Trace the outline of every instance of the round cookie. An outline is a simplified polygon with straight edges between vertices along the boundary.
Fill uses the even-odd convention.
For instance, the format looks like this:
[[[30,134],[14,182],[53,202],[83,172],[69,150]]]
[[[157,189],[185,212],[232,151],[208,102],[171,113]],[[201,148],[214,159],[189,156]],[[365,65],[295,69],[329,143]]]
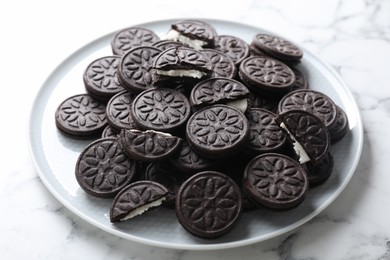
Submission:
[[[111,98],[107,104],[106,111],[107,118],[108,124],[118,132],[122,129],[132,129],[137,128],[135,123],[131,114],[131,108],[134,97],[128,90],[124,90]]]
[[[265,153],[254,158],[249,162],[244,172],[244,188],[249,198],[257,205],[275,209],[289,209],[294,207],[301,203],[304,199],[309,186],[307,175],[304,169],[299,163],[287,156],[275,153]]]
[[[96,98],[101,100],[106,101],[116,94],[124,90],[124,88],[119,80],[117,76],[117,69],[119,65],[120,60],[120,56],[106,56],[97,59],[90,63],[84,72],[83,77],[84,84],[86,89],[88,93]]]
[[[235,36],[229,35],[219,35],[215,37],[215,44],[214,49],[215,49],[224,53],[231,58],[235,65],[238,66],[243,60],[249,56],[249,45],[243,40]]]
[[[128,158],[123,152],[116,138],[102,138],[90,143],[80,154],[76,163],[75,171],[76,179],[82,189],[87,193],[96,197],[109,198],[113,197],[124,187],[131,182],[136,173],[136,161]]]
[[[285,93],[291,90],[291,88],[295,82],[295,75],[293,71],[285,64],[277,60],[272,58],[256,56],[253,56],[246,59],[240,64],[239,71],[239,75],[242,80],[250,85],[250,86],[254,91],[261,92],[281,94]]]
[[[282,129],[277,121],[277,115],[265,109],[257,108],[252,108],[246,113],[250,126],[250,136],[249,141],[246,146],[247,149],[245,151],[252,154],[257,154],[269,152],[282,152],[286,144],[286,140],[287,140],[285,132]]]
[[[287,40],[286,40],[281,37],[268,34],[260,33],[255,35],[253,39],[251,44],[258,49],[263,52],[269,55],[278,59],[290,61],[298,61],[302,58],[303,54],[302,50],[296,45]]]
[[[110,210],[110,222],[118,222],[127,220],[142,214],[146,211],[150,210],[159,206],[167,199],[168,194],[168,190],[162,185],[156,182],[150,181],[138,181],[130,184],[121,190],[117,195],[114,200]]]
[[[135,94],[143,91],[152,87],[153,87],[152,70],[153,63],[155,59],[162,51],[156,47],[148,46],[142,46],[131,49],[122,56],[118,69],[118,77],[125,88]]]
[[[293,91],[285,95],[280,101],[278,105],[278,112],[281,113],[291,110],[302,110],[310,112],[322,119],[329,131],[337,122],[337,109],[335,104],[331,98],[325,94],[321,92],[307,89],[302,89]]]
[[[301,110],[291,110],[279,114],[278,119],[280,126],[286,130],[292,140],[293,146],[294,149],[299,158],[299,163],[303,163],[310,161],[315,164],[317,162],[322,160],[328,153],[330,146],[330,136],[328,130],[320,118],[309,112]]]
[[[221,77],[224,78],[231,78],[231,79],[235,78],[237,73],[237,69],[232,59],[227,55],[226,54],[214,49],[202,49],[204,50],[200,50],[200,52],[205,54],[210,60],[212,65],[212,72],[210,77],[215,78]]]
[[[107,124],[106,111],[106,104],[92,97],[88,94],[79,94],[67,98],[57,107],[55,114],[55,120],[57,128],[71,137],[78,138],[88,138],[100,134]]]
[[[149,162],[163,160],[168,158],[174,154],[179,148],[182,139],[165,133],[153,131],[151,130],[143,131],[132,129],[122,129],[118,138],[121,146],[125,153],[131,158],[136,160]]]
[[[172,133],[183,127],[187,121],[191,114],[191,108],[188,99],[181,93],[175,90],[167,88],[152,88],[154,89],[147,90],[139,94],[134,100],[131,108],[131,112],[135,123],[141,129],[148,130],[148,129],[152,130]]]
[[[210,78],[212,79],[207,79],[200,82],[194,86],[191,92],[189,100],[192,106],[211,105],[220,103],[221,104],[225,104],[230,101],[238,100],[243,99],[249,96],[249,91],[245,85],[235,80],[226,78]]]
[[[346,134],[348,132],[349,128],[348,118],[344,110],[337,106],[336,105],[337,112],[337,116],[336,123],[329,131],[331,139],[332,144],[336,143],[337,142],[343,138]]]
[[[206,157],[215,158],[219,158],[233,155],[246,145],[249,138],[249,122],[243,113],[236,108],[224,105],[214,105],[202,109],[194,113],[187,122],[186,132],[186,136],[189,143],[198,153]]]
[[[314,164],[308,161],[305,165],[310,187],[314,187],[319,185],[323,183],[329,178],[333,171],[334,165],[334,161],[333,156],[329,151],[328,153],[321,161]]]
[[[222,173],[211,171],[205,171],[192,176],[183,183],[176,195],[176,215],[182,227],[192,234],[202,238],[216,238],[225,234],[233,228],[241,217],[242,205],[240,190],[236,183],[230,178]]]
[[[157,34],[150,30],[146,28],[138,27],[130,27],[122,30],[116,33],[111,42],[112,51],[116,55],[122,56],[128,51],[133,48],[147,45],[151,45],[155,42],[159,41],[160,39]]]
[[[176,47],[185,46],[187,46],[186,45],[180,42],[169,40],[161,40],[152,44],[152,46],[156,47],[164,51],[167,49]]]
[[[109,125],[107,125],[102,132],[101,138],[114,137],[116,138],[117,137],[119,133]]]

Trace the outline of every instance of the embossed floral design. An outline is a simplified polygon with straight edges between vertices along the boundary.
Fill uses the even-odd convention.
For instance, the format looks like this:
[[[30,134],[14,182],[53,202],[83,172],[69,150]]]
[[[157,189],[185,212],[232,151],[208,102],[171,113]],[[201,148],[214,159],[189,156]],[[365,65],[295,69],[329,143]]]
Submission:
[[[181,198],[182,210],[185,215],[185,217],[191,220],[192,225],[201,230],[216,230],[221,229],[227,226],[236,218],[239,213],[240,197],[239,192],[233,188],[231,183],[225,179],[213,176],[206,176],[202,178],[199,178],[192,182],[190,184],[182,194]]]
[[[88,95],[81,94],[73,97],[67,100],[60,106],[58,115],[61,119],[65,123],[69,126],[81,130],[86,130],[101,126],[106,124],[106,108],[105,104],[98,101],[92,98]]]
[[[201,50],[201,52],[205,54],[210,60],[212,65],[212,72],[211,77],[215,78],[219,77],[228,78],[233,78],[235,75],[236,69],[235,65],[231,59],[230,57],[223,53],[215,50],[209,49],[205,50]]]
[[[227,107],[217,106],[212,107],[212,108],[201,111],[192,121],[193,125],[190,130],[194,137],[201,146],[212,147],[219,149],[232,146],[234,144],[240,141],[245,133],[246,126],[238,112]]]
[[[251,164],[249,169],[252,173],[250,176],[250,181],[260,195],[272,201],[276,201],[285,202],[290,200],[294,200],[297,196],[303,192],[307,181],[304,174],[296,164],[292,163],[292,160],[284,160],[277,156],[267,155]]]
[[[177,91],[171,89],[161,88],[160,88],[141,93],[134,102],[133,109],[135,118],[142,126],[156,130],[160,130],[171,129],[184,123],[190,115],[190,106],[186,97]]]
[[[239,64],[242,60],[248,56],[249,52],[249,48],[246,42],[236,37],[232,36],[225,35],[215,36],[215,49],[220,51],[226,54],[227,55],[232,59],[235,64]]]
[[[92,63],[87,70],[88,80],[90,82],[98,89],[101,89],[105,91],[109,91],[113,92],[123,88],[119,81],[117,77],[117,69],[119,65],[119,57],[105,57],[100,59],[99,59]]]
[[[253,58],[246,60],[245,65],[241,67],[244,68],[244,73],[250,78],[263,84],[279,87],[287,87],[291,85],[295,80],[295,76],[291,69],[290,69],[284,64],[276,60],[267,58],[259,57],[253,57]]]
[[[111,99],[107,105],[107,118],[109,122],[118,129],[123,128],[129,129],[131,128],[135,128],[135,124],[133,121],[130,110],[133,101],[133,97],[129,91],[125,91],[120,93],[119,93]]]
[[[249,94],[249,90],[244,85],[239,82],[232,80],[218,78],[220,79],[211,79],[203,81],[196,86],[192,93],[191,97],[194,104],[211,104],[216,103],[220,101],[233,100],[243,98]]]
[[[152,77],[152,65],[155,58],[160,54],[161,50],[155,47],[147,46],[143,46],[132,49],[123,56],[120,66],[119,75],[123,80],[127,84],[139,90],[143,90],[152,86],[153,82]]]
[[[183,22],[173,24],[172,27],[179,32],[184,35],[190,35],[194,36],[199,39],[212,39],[214,36],[213,32],[206,25],[202,23],[197,23],[193,21],[181,21]]]
[[[129,159],[122,151],[116,139],[110,139],[98,141],[88,147],[82,155],[78,163],[78,170],[82,178],[82,183],[90,189],[100,193],[109,193],[113,191],[117,191],[122,187],[127,184],[132,177],[135,171],[135,162]]]
[[[260,34],[256,35],[256,40],[257,40],[262,44],[268,47],[269,48],[276,50],[280,52],[288,54],[297,55],[297,56],[302,55],[302,51],[296,46],[290,42],[279,37],[277,37],[270,35],[263,34]]]
[[[310,112],[314,114],[323,120],[324,124],[329,127],[334,124],[337,117],[337,111],[336,106],[332,100],[327,96],[323,93],[310,90],[298,90],[286,95],[282,100],[279,105],[279,111],[283,112],[291,110],[304,110]]]
[[[150,45],[159,40],[159,38],[153,31],[147,30],[143,28],[138,28],[134,27],[122,31],[117,34],[113,42],[113,49],[115,49],[116,54],[122,55],[131,49],[139,46]]]
[[[262,109],[251,109],[247,115],[250,125],[250,140],[247,147],[256,151],[272,151],[276,150],[285,144],[286,136],[282,130],[279,125],[276,121],[276,116],[272,113]]]

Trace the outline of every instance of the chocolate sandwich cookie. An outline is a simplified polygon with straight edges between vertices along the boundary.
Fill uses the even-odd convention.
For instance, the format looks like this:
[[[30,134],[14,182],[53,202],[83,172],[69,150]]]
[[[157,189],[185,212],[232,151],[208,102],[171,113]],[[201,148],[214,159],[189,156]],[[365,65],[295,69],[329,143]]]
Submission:
[[[244,100],[247,102],[247,98],[250,93],[247,87],[241,83],[235,80],[226,78],[212,78],[201,81],[196,85],[192,89],[189,100],[192,106],[201,106],[217,104],[226,104],[233,101]]]
[[[98,99],[105,101],[109,100],[113,96],[118,93],[124,90],[124,89],[117,76],[117,69],[119,65],[120,56],[106,56],[97,59],[90,63],[86,69],[83,75],[83,79],[85,87],[88,93]]]
[[[254,56],[246,59],[240,64],[239,71],[239,75],[242,81],[248,84],[251,89],[256,92],[262,92],[275,94],[282,95],[286,93],[291,90],[291,88],[295,82],[295,75],[293,71],[285,64],[275,59],[266,57]]]
[[[176,215],[182,227],[190,233],[198,237],[210,239],[219,237],[225,234],[233,228],[237,223],[241,216],[242,208],[241,194],[238,186],[232,179],[221,173],[212,171],[205,171],[192,176],[183,183],[176,195]]]
[[[156,182],[150,181],[138,181],[128,185],[119,193],[117,195],[114,200],[110,210],[110,222],[118,222],[128,220],[133,218],[159,206],[164,203],[167,198],[168,194],[168,190],[162,185]]]
[[[251,45],[263,52],[277,59],[288,61],[292,61],[295,62],[300,61],[303,55],[303,51],[296,45],[289,41],[278,36],[262,33],[258,33],[260,34],[255,35],[252,41]]]
[[[150,130],[143,131],[132,129],[122,129],[118,139],[121,146],[124,151],[130,158],[141,161],[146,161],[148,162],[162,160],[166,159],[173,155],[179,148],[182,139],[179,138],[166,133],[158,132]]]
[[[212,72],[212,64],[209,58],[203,53],[194,49],[187,47],[174,47],[176,48],[171,48],[164,51],[157,56],[153,64],[154,74],[154,82],[156,82],[174,78],[183,78],[196,79],[198,80],[210,76]]]
[[[266,153],[253,158],[248,164],[244,173],[244,188],[249,198],[257,205],[275,209],[290,209],[300,204],[304,199],[309,186],[307,175],[303,167],[294,160],[287,156],[275,153]]]
[[[207,158],[199,154],[190,146],[186,140],[183,140],[178,151],[170,159],[170,161],[174,167],[178,169],[180,172],[192,174],[212,168],[220,162]]]
[[[252,154],[257,154],[269,152],[283,152],[286,145],[286,134],[280,126],[277,120],[277,115],[265,109],[257,108],[252,108],[246,113],[250,126],[250,136],[249,141],[246,146],[246,151]]]
[[[136,161],[128,158],[122,150],[116,138],[102,138],[90,143],[80,154],[76,163],[75,172],[77,182],[84,191],[89,194],[97,197],[108,198],[113,197],[123,188],[131,182],[136,173]]]
[[[71,137],[78,138],[89,138],[100,134],[107,124],[106,109],[105,103],[98,100],[87,94],[79,94],[67,98],[57,107],[55,114],[55,120],[57,128]]]
[[[188,121],[186,129],[186,136],[189,143],[198,153],[206,157],[215,158],[219,158],[233,155],[246,145],[249,139],[250,130],[249,129],[249,122],[243,113],[234,107],[223,105],[214,105],[201,109],[193,114]]]
[[[337,117],[335,125],[331,128],[329,130],[330,135],[332,144],[333,143],[335,143],[342,139],[345,135],[348,132],[349,128],[348,118],[344,110],[338,106],[336,106],[337,112]]]
[[[204,21],[196,20],[183,20],[171,24],[171,30],[168,32],[167,39],[180,42],[190,47],[195,49],[199,49],[213,47],[214,43],[214,39],[216,35],[216,32],[214,27],[208,23]]]
[[[108,124],[119,133],[121,129],[131,129],[138,128],[134,122],[133,117],[131,114],[131,108],[134,97],[128,90],[124,90],[111,98],[107,104],[106,111]]]
[[[133,48],[124,54],[121,59],[118,69],[118,77],[125,88],[135,94],[143,91],[152,87],[153,87],[152,72],[152,67],[154,60],[162,51],[156,47],[148,46],[141,46],[139,47]]]
[[[139,128],[145,130],[149,129],[159,131],[172,133],[185,126],[186,123],[191,113],[191,108],[188,99],[181,93],[175,90],[167,88],[152,88],[154,89],[147,90],[139,94],[134,100],[131,109],[131,111],[134,121]]]
[[[248,107],[251,108],[262,108],[270,111],[274,113],[277,113],[278,109],[278,105],[280,100],[280,98],[273,96],[255,93],[251,92],[248,100],[249,102]]]
[[[243,40],[242,39],[235,36],[229,35],[219,35],[215,37],[215,44],[214,49],[215,49],[224,53],[232,59],[236,66],[238,66],[243,60],[249,56],[249,45]]]
[[[329,178],[333,171],[334,165],[334,161],[333,156],[329,151],[328,153],[321,161],[314,164],[310,162],[308,162],[304,165],[306,169],[307,174],[310,187],[314,187],[319,185],[323,183]]]
[[[279,114],[278,119],[280,125],[289,135],[294,149],[299,158],[299,163],[303,163],[310,161],[315,164],[323,159],[328,153],[330,146],[330,138],[329,131],[320,118],[309,112],[301,110],[291,110]]]
[[[205,54],[210,60],[212,65],[212,72],[210,77],[214,78],[219,77],[226,78],[230,78],[232,79],[236,77],[237,72],[237,68],[234,63],[232,59],[226,54],[214,49],[203,49],[205,50],[200,50],[200,52]]]
[[[116,33],[111,42],[112,51],[116,55],[124,55],[128,51],[133,48],[141,46],[151,45],[155,42],[159,41],[160,39],[156,33],[146,28],[138,27],[130,27],[122,30]]]
[[[337,120],[337,109],[335,104],[331,98],[322,92],[312,90],[304,89],[293,91],[285,95],[280,101],[278,107],[278,112],[281,113],[291,110],[302,110],[310,112],[322,119],[322,120],[329,130],[336,124]]]
[[[310,88],[309,83],[305,75],[299,70],[295,68],[291,68],[295,75],[295,82],[291,88],[291,91],[302,89],[308,89]]]

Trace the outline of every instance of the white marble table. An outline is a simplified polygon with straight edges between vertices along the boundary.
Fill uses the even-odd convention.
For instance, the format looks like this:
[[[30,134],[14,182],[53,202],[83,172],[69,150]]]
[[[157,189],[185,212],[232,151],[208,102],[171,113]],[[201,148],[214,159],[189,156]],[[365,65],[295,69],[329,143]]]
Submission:
[[[390,259],[390,203],[388,159],[390,116],[390,1],[380,0],[276,1],[219,1],[172,1],[68,1],[58,2],[38,1],[4,2],[0,3],[1,58],[2,96],[1,109],[2,129],[0,188],[1,221],[0,252],[2,259],[214,259]],[[335,68],[352,91],[360,109],[364,124],[364,147],[360,163],[352,180],[336,201],[316,217],[298,229],[267,241],[238,248],[210,251],[190,251],[159,248],[131,242],[102,231],[76,216],[55,199],[39,179],[28,151],[27,130],[30,109],[33,101],[46,77],[65,58],[81,46],[103,35],[124,27],[153,20],[182,17],[214,18],[233,21],[258,26],[284,35],[305,47]],[[12,123],[12,127],[6,127],[6,123]]]

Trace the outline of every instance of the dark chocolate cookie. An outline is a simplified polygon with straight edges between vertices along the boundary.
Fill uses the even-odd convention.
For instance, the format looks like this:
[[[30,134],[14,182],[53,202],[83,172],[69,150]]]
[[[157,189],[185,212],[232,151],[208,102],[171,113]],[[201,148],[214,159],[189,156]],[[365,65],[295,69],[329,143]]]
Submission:
[[[175,47],[186,46],[186,45],[180,42],[169,40],[161,40],[152,44],[152,46],[156,47],[162,50],[163,51],[167,49]]]
[[[281,154],[271,153],[266,153],[253,158],[248,164],[244,173],[244,189],[251,200],[258,205],[276,209],[288,209],[296,206],[301,203],[304,199],[309,186],[307,175],[304,169],[301,165],[291,158]]]
[[[199,153],[207,157],[218,158],[232,155],[244,147],[249,139],[249,123],[244,114],[237,109],[226,105],[214,105],[202,109],[194,113],[190,118],[187,124],[186,131],[187,140],[194,149]]]
[[[152,72],[152,67],[154,60],[162,51],[156,47],[148,46],[141,46],[132,49],[122,56],[118,69],[118,77],[125,88],[135,94],[143,91],[152,87],[153,87]]]
[[[278,120],[283,128],[287,131],[292,140],[295,151],[299,157],[299,161],[303,163],[310,161],[315,164],[317,162],[321,161],[328,153],[330,146],[330,136],[328,130],[320,118],[307,111],[299,110],[292,110],[279,114]]]
[[[236,65],[239,65],[243,60],[249,56],[249,45],[243,40],[235,36],[229,35],[219,35],[215,37],[215,44],[214,49],[215,49],[224,53],[231,58]]]
[[[147,211],[157,207],[164,203],[167,198],[168,194],[168,190],[162,185],[156,182],[150,181],[139,181],[132,183],[122,189],[120,193],[118,193],[113,202],[110,212],[110,222],[116,222],[128,220]]]
[[[82,189],[87,193],[94,196],[106,198],[113,197],[124,187],[131,182],[135,174],[136,168],[136,162],[125,155],[118,143],[117,138],[102,138],[90,143],[80,154],[76,163],[75,171],[76,179]]]
[[[101,134],[102,130],[106,127],[107,123],[106,112],[106,106],[104,102],[99,101],[88,94],[79,94],[67,98],[59,105],[55,113],[55,121],[58,129],[72,137],[79,138],[86,138]]]
[[[214,27],[208,23],[204,21],[196,20],[183,20],[171,24],[171,30],[168,34],[167,38],[171,40],[178,41],[190,46],[195,49],[200,49],[208,47],[212,47],[214,44],[214,39],[216,35],[216,32]]]
[[[283,60],[292,61],[298,61],[302,58],[303,54],[302,50],[296,45],[289,41],[278,36],[260,33],[253,38],[253,39],[251,44],[260,50],[275,58]]]
[[[180,224],[189,232],[194,235],[203,238],[214,238],[219,237],[231,230],[236,224],[241,216],[242,208],[241,194],[238,186],[232,179],[221,173],[210,171],[206,171],[194,175],[185,181],[178,191],[176,198],[176,214]]]
[[[151,45],[155,42],[160,40],[157,34],[151,30],[145,28],[139,27],[129,27],[131,28],[126,28],[116,33],[116,34],[112,40],[111,45],[113,53],[121,56],[131,49],[140,46]]]
[[[191,114],[191,108],[188,99],[181,93],[175,90],[167,88],[152,88],[154,89],[147,90],[139,94],[134,100],[131,110],[134,121],[140,129],[148,130],[148,129],[165,132],[169,132],[171,133],[184,126]]]
[[[278,109],[278,105],[280,100],[281,99],[274,96],[258,94],[258,93],[251,92],[249,96],[249,102],[248,107],[253,108],[262,108],[270,111],[274,113],[277,113]]]
[[[286,134],[279,125],[277,121],[277,115],[265,109],[257,108],[252,108],[246,113],[250,126],[250,136],[248,144],[246,145],[247,151],[253,154],[257,154],[269,152],[282,152],[286,144]]]
[[[165,133],[153,131],[151,130],[143,131],[132,129],[122,129],[119,136],[119,142],[122,148],[127,155],[131,158],[141,161],[154,161],[163,160],[168,158],[178,150],[182,139]]]
[[[114,130],[110,125],[107,125],[102,132],[101,138],[113,137],[117,137],[119,133],[120,132],[116,132],[115,128]]]
[[[111,98],[107,104],[106,112],[108,124],[112,127],[118,132],[122,129],[132,129],[137,128],[135,122],[134,124],[133,118],[131,114],[131,108],[134,97],[129,91],[125,90],[117,94]]]
[[[337,120],[337,111],[336,106],[332,99],[325,94],[321,92],[312,90],[307,90],[304,89],[300,90],[296,90],[289,93],[284,96],[279,103],[278,108],[278,112],[281,113],[291,110],[303,110],[308,111],[312,113],[322,119],[327,128],[330,129],[336,124]]]
[[[124,89],[117,76],[117,69],[119,65],[120,56],[106,56],[97,59],[90,63],[86,69],[83,75],[83,79],[85,87],[88,93],[96,98],[106,101],[116,94],[124,90]]]
[[[212,65],[212,72],[210,77],[214,78],[218,77],[229,78],[235,78],[237,73],[237,68],[234,63],[232,59],[226,54],[220,51],[212,49],[205,49],[200,51],[200,52],[205,54],[210,60]]]
[[[168,79],[186,77],[184,78],[200,79],[209,76],[212,72],[212,64],[209,58],[205,54],[201,52],[188,47],[176,47],[165,50],[157,56],[153,64],[154,71],[155,75],[154,80],[155,82]]]
[[[349,129],[348,117],[343,109],[337,106],[336,105],[337,112],[337,116],[336,123],[333,127],[329,129],[331,140],[332,143],[335,143],[342,139],[348,131]]]
[[[290,91],[295,81],[295,75],[293,71],[285,64],[275,59],[266,57],[253,56],[246,59],[240,64],[239,71],[239,75],[243,81],[247,83],[251,86],[254,91],[260,91],[270,93],[285,93]]]
[[[191,105],[196,106],[218,104],[226,104],[227,102],[242,99],[248,97],[250,93],[246,86],[236,80],[224,78],[210,78],[212,79],[207,79],[200,82],[196,85],[193,88],[190,95],[190,101]]]
[[[305,75],[299,70],[295,68],[292,68],[293,73],[294,72],[296,80],[295,81],[295,82],[291,88],[291,91],[302,89],[308,89],[310,88],[309,83]]]
[[[319,185],[323,183],[329,178],[333,171],[334,165],[334,161],[333,156],[329,151],[328,153],[321,161],[314,164],[308,161],[305,165],[308,177],[310,187],[314,187]]]

